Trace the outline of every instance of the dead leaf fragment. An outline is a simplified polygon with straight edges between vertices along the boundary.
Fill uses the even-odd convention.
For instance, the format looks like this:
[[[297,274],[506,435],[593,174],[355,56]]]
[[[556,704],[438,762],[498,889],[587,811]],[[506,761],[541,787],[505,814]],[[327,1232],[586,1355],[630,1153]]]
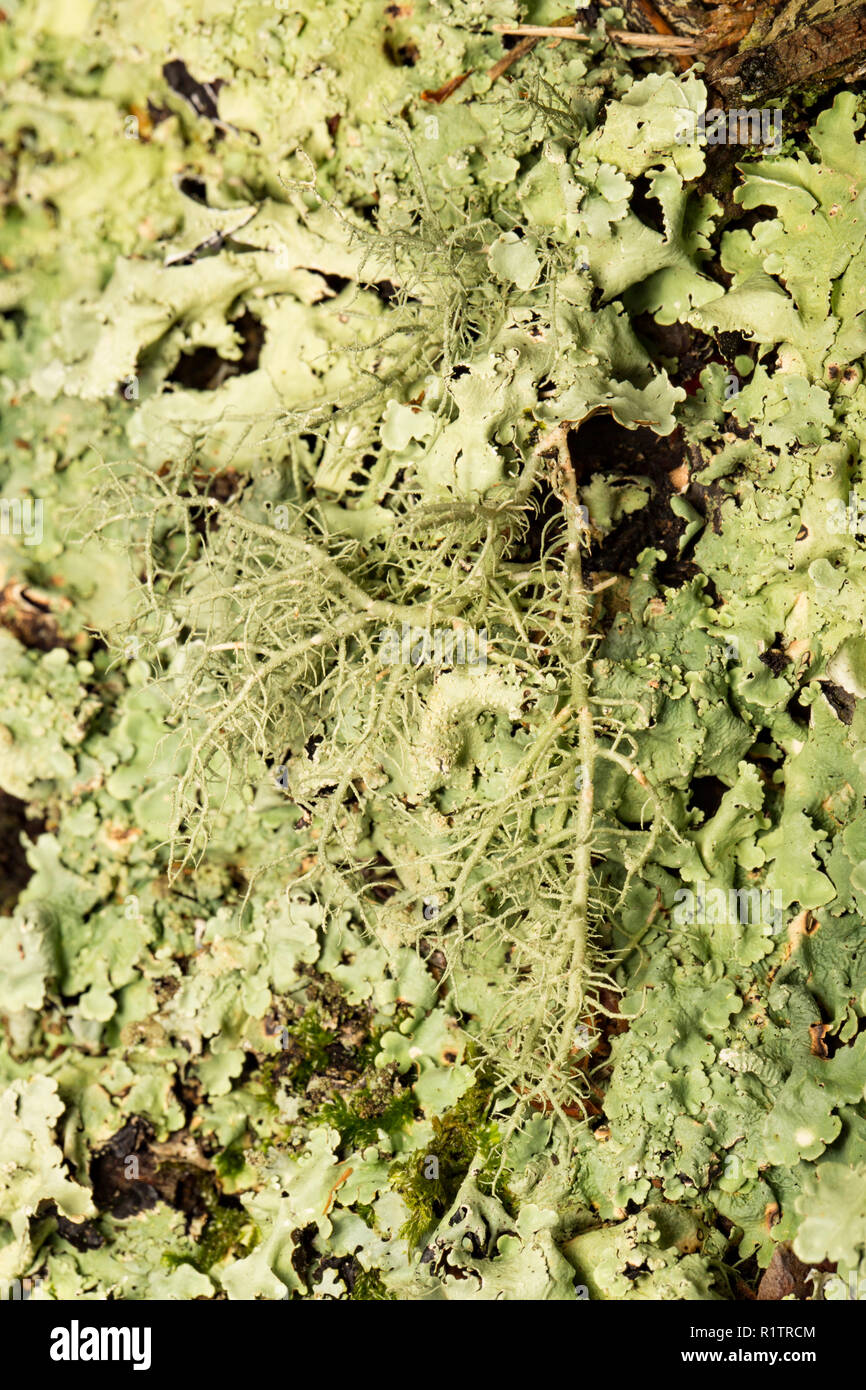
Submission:
[[[795,1298],[802,1301],[808,1299],[810,1292],[808,1277],[810,1273],[810,1267],[802,1263],[787,1244],[780,1244],[775,1249],[770,1264],[764,1273],[758,1286],[757,1297],[758,1301],[779,1301],[793,1294]]]

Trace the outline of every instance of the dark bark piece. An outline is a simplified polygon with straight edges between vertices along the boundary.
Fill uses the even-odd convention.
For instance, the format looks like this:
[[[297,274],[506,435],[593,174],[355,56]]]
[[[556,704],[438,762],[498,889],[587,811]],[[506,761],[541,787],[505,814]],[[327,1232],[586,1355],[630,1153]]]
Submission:
[[[706,66],[706,79],[727,101],[743,99],[756,100],[777,97],[796,88],[826,86],[842,80],[852,81],[866,73],[866,3],[845,7],[813,23],[796,23],[771,41],[744,49],[724,59],[711,60]],[[804,4],[797,13],[801,15],[811,7]],[[791,24],[790,13],[785,20]]]
[[[850,726],[853,722],[857,702],[855,696],[848,691],[829,681],[824,680],[820,682],[822,692],[836,715],[843,723]]]
[[[94,1223],[90,1221],[76,1223],[67,1219],[58,1213],[55,1218],[57,1225],[57,1232],[60,1237],[79,1251],[84,1251],[102,1248],[105,1243],[105,1238],[99,1231]]]
[[[10,580],[0,591],[0,625],[10,631],[22,645],[31,649],[47,652],[59,647],[65,647],[70,651],[74,650],[73,645],[61,636],[55,612],[70,607],[69,603],[49,596],[16,580]]]

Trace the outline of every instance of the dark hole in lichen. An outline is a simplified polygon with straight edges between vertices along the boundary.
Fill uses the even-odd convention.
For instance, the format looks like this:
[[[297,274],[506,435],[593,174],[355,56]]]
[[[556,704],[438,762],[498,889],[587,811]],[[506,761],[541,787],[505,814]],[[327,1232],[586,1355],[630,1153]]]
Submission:
[[[801,700],[801,692],[796,691],[786,705],[786,711],[795,722],[804,727],[808,727],[810,723],[811,717],[810,707]]]
[[[704,821],[711,819],[718,811],[724,795],[729,788],[715,775],[691,778],[689,793],[689,808],[703,812]]]
[[[220,122],[217,101],[220,89],[225,85],[225,80],[220,78],[210,81],[200,82],[193,77],[182,60],[174,59],[164,64],[162,70],[163,77],[172,91],[183,98],[198,114],[215,123]]]
[[[166,379],[167,383],[198,391],[216,390],[229,378],[250,373],[257,369],[266,331],[260,320],[247,309],[232,323],[242,342],[241,356],[236,360],[223,359],[213,347],[200,346],[190,353],[182,354],[177,364]]]
[[[26,802],[0,789],[0,914],[7,916],[12,912],[21,893],[34,874],[28,862],[21,840],[22,834],[34,841],[45,829],[45,818],[33,815]]]
[[[178,189],[183,195],[202,205],[207,206],[207,187],[205,182],[197,177],[185,176],[179,180]]]
[[[630,201],[630,210],[645,224],[651,227],[661,235],[665,233],[664,219],[661,205],[657,198],[652,196],[650,190],[650,181],[644,173],[634,178],[633,183],[633,191]]]
[[[658,564],[657,575],[662,583],[676,588],[699,572],[694,563],[679,555],[679,541],[685,529],[685,520],[672,512],[670,502],[675,490],[669,474],[685,462],[685,446],[678,432],[663,438],[644,426],[631,431],[617,422],[611,414],[599,412],[569,434],[569,448],[580,486],[587,486],[597,474],[613,484],[621,477],[648,477],[651,485],[648,504],[623,518],[608,535],[591,541],[587,563],[587,571],[628,574],[636,567],[639,554],[649,546],[663,551],[665,558]],[[700,489],[694,488],[696,502],[701,503]]]

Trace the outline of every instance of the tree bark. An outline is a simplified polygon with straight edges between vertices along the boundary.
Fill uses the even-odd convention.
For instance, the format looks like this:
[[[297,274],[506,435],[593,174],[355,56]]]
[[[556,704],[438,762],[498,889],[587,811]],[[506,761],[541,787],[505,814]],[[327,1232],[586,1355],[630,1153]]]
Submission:
[[[819,88],[847,81],[853,81],[866,74],[866,3],[841,4],[836,0],[792,0],[779,11],[764,10],[735,54],[708,61],[705,80],[730,104],[741,99],[752,101],[782,97],[786,92],[806,88]]]

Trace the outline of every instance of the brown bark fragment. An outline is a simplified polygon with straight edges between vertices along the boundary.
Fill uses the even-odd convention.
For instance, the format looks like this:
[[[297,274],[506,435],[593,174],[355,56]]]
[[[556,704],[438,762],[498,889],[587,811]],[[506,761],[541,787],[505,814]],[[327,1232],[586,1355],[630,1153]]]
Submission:
[[[866,4],[861,3],[844,8],[813,23],[799,23],[771,41],[747,48],[726,58],[711,60],[706,69],[706,80],[728,100],[760,100],[779,96],[793,88],[824,86],[840,80],[853,80],[866,71]],[[802,14],[809,6],[802,6],[797,14]]]

